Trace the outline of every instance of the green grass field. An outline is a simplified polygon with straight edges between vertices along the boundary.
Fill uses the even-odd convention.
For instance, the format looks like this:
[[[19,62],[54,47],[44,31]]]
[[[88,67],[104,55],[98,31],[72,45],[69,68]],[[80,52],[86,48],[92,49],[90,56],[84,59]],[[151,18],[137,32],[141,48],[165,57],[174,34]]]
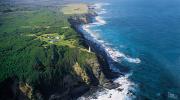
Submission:
[[[62,12],[65,14],[71,14],[69,15],[76,14],[84,14],[88,13],[88,5],[86,4],[80,3],[78,4],[70,4],[66,5],[62,8]]]

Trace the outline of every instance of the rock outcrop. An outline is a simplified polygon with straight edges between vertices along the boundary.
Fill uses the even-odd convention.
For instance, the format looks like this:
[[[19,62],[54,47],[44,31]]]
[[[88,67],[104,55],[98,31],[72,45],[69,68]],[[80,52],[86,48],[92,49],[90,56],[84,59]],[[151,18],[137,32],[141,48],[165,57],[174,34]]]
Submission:
[[[75,15],[74,15],[69,18],[69,22],[72,23],[74,24],[72,25],[76,25],[85,24],[92,23],[94,19],[95,16],[97,16],[97,13],[96,13],[92,11],[87,14]]]

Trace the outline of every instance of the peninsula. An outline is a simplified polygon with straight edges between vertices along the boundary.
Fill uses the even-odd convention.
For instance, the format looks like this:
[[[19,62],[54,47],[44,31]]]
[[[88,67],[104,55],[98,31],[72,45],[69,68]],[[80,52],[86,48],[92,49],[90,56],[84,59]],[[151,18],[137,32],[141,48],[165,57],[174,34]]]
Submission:
[[[112,78],[118,75],[110,71],[109,66],[104,55],[98,53],[97,48],[91,42],[86,40],[83,35],[78,29],[79,24],[85,24],[89,23],[93,21],[93,17],[97,15],[88,4],[68,4],[66,5],[59,3],[52,5],[48,3],[40,2],[39,5],[35,5],[32,1],[28,4],[20,2],[17,2],[18,6],[10,2],[2,0],[1,3],[0,8],[2,8],[0,12],[1,15],[0,20],[1,20],[0,25],[0,57],[1,55],[0,62],[0,99],[3,100],[61,100],[68,100],[75,99],[90,90],[94,87],[103,86],[109,88],[111,88],[116,85],[111,82],[111,78]],[[88,50],[90,46],[92,50]]]

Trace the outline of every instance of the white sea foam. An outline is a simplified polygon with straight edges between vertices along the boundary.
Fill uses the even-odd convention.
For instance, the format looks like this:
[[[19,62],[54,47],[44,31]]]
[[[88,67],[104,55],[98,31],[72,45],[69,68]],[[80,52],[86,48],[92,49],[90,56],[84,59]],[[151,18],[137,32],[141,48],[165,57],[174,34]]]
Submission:
[[[104,6],[111,5],[108,3],[97,3],[92,6],[96,9],[102,10],[103,5]]]
[[[93,39],[101,43],[101,47],[102,45],[104,49],[105,47],[105,50],[109,57],[111,57],[114,61],[119,62],[121,62],[122,58],[123,59],[131,63],[139,63],[142,61],[138,58],[134,58],[130,57],[129,56],[124,54],[125,53],[122,53],[119,51],[115,49],[111,49],[113,48],[107,46],[108,43],[107,43],[102,40],[98,40],[99,36],[100,37],[98,33],[99,32],[95,32],[89,29],[91,26],[92,25],[83,25],[82,28],[85,32],[86,30],[86,35],[88,35],[87,34],[91,36],[92,38]],[[89,38],[89,36],[88,36],[85,37]]]
[[[112,49],[112,48],[105,45],[102,46],[105,48],[106,52],[110,58],[111,57],[114,61],[119,62],[121,62],[122,58],[123,59],[129,62],[130,63],[139,63],[142,61],[138,58],[133,58],[128,56],[123,53],[122,53],[119,51],[115,49]]]
[[[134,58],[128,57],[126,56],[125,58],[128,62],[133,63],[140,63],[142,61],[138,58]]]
[[[82,29],[87,32],[84,33],[86,33],[85,37],[89,39],[90,39],[89,35],[94,39],[96,39],[97,38],[92,30],[88,29],[92,26],[88,25],[84,25],[83,24]]]
[[[137,86],[127,78],[132,74],[126,74],[125,76],[121,77],[118,78],[114,80],[115,83],[119,83],[121,85],[118,88],[109,90],[110,89],[106,89],[103,91],[98,91],[91,96],[84,98],[86,97],[80,97],[79,100],[130,100],[136,97],[129,91],[131,91],[135,92],[135,90]],[[96,22],[89,24],[84,25],[81,27],[84,32],[85,35],[84,35],[86,39],[97,42],[104,50],[109,58],[116,62],[122,62],[120,61],[124,60],[130,63],[136,63],[136,64],[141,62],[142,61],[138,58],[133,58],[121,52],[116,49],[110,47],[109,44],[104,41],[99,39],[99,35],[97,31],[96,30],[94,31],[89,28],[101,25],[105,25],[107,22],[100,16],[98,16],[95,18]],[[94,5],[96,9],[101,9],[103,5],[107,5],[108,4],[104,4],[100,3],[102,4],[96,4]],[[110,65],[111,69],[114,71],[119,72],[119,71],[115,66],[111,66],[111,63]],[[92,97],[95,95],[96,99]]]
[[[130,81],[129,80],[128,78],[130,74],[125,75],[127,76],[116,78],[118,79],[114,80],[115,83],[119,83],[121,85],[118,88],[109,90],[110,89],[106,89],[102,91],[97,91],[97,92],[92,95],[94,96],[85,97],[81,97],[77,100],[130,100],[134,98],[135,98],[134,92],[135,94],[135,90],[137,87],[138,86]]]
[[[106,22],[101,16],[97,16],[96,18],[95,16],[95,20],[98,21],[94,23],[99,23],[101,25],[105,25],[106,23]]]
[[[100,10],[102,11],[97,12],[99,16],[100,15],[107,13],[106,12],[106,10],[104,9]]]
[[[111,57],[114,61],[119,62],[123,59],[131,63],[139,63],[142,61],[138,58],[133,58],[129,56],[124,54],[125,53],[122,53],[119,51],[115,49],[113,49],[110,47],[109,47],[103,43],[103,44],[100,45],[104,47],[102,48],[105,48],[105,50],[109,57]],[[100,37],[98,33],[98,32],[91,30],[89,29],[92,27],[98,26],[101,25],[105,25],[106,23],[106,21],[100,16],[96,16],[95,18],[96,22],[89,24],[83,25],[82,28],[84,30],[92,37],[93,37],[93,39],[99,42],[102,42],[102,40],[99,40],[99,36]],[[110,5],[107,3],[96,3],[98,4],[94,4],[94,7],[97,9],[102,9],[102,6],[106,5]]]

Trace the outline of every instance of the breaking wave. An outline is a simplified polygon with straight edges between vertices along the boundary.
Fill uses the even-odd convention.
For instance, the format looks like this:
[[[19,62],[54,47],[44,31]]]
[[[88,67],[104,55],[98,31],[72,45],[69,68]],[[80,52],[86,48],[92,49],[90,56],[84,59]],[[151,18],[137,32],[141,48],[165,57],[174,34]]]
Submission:
[[[84,31],[86,32],[83,32],[86,39],[97,42],[104,50],[108,57],[112,59],[115,62],[120,62],[123,60],[124,60],[130,63],[134,63],[137,64],[141,62],[142,61],[138,58],[133,58],[115,49],[110,47],[108,43],[107,43],[101,39],[100,38],[98,31],[94,30],[91,30],[92,26],[93,27],[104,25],[108,23],[99,15],[106,13],[106,10],[101,8],[104,7],[102,6],[109,5],[108,3],[98,3],[93,5],[93,7],[99,11],[98,16],[95,17],[95,22],[93,23],[83,25],[79,28]],[[114,82],[120,84],[120,85],[118,88],[109,90],[110,89],[105,89],[102,91],[97,91],[97,92],[92,95],[94,96],[85,97],[81,96],[83,97],[78,98],[78,100],[130,100],[134,98],[135,98],[135,96],[134,94],[137,87],[137,85],[132,82],[128,79],[131,74],[127,74],[124,76],[122,76],[114,80]],[[110,66],[113,71],[117,71],[118,72],[120,70],[116,70],[115,66]],[[95,95],[95,99],[94,97]]]
[[[97,91],[97,92],[92,95],[94,96],[85,97],[81,97],[77,99],[80,100],[130,100],[136,98],[134,95],[135,91],[136,91],[137,85],[130,81],[128,78],[131,74],[128,74],[123,77],[120,77],[114,80],[114,83],[118,83],[121,85],[118,88],[109,90],[110,89],[105,89],[102,91]]]

